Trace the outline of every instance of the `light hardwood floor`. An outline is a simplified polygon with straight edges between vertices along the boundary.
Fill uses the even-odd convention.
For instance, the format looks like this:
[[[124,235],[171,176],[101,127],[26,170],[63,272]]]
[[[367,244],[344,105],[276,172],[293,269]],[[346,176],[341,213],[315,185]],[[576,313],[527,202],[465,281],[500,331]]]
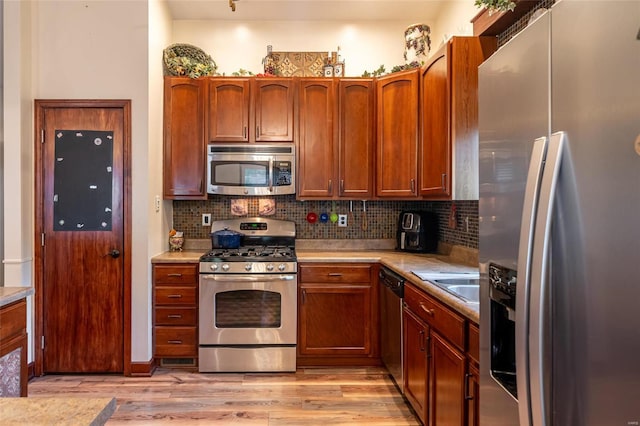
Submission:
[[[250,373],[246,374],[226,373],[204,374],[173,369],[157,369],[152,377],[134,378],[112,375],[51,375],[35,378],[28,385],[29,396],[117,397],[118,408],[106,425],[132,424],[145,425],[209,425],[214,424],[261,425],[416,425],[420,424],[383,368],[368,367],[364,368],[301,368],[295,373]]]

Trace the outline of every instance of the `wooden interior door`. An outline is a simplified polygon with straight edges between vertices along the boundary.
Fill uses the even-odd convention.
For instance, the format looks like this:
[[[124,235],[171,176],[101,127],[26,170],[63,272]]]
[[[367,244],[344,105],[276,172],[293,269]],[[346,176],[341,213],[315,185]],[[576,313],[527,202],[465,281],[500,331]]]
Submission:
[[[41,317],[42,361],[42,373],[66,373],[125,372],[125,256],[121,255],[125,248],[124,226],[125,162],[125,139],[129,139],[128,119],[123,108],[58,106],[48,108],[37,103],[37,124],[41,133],[40,153],[37,157],[37,191],[38,203],[36,219],[42,222],[35,227],[41,230],[41,284]]]

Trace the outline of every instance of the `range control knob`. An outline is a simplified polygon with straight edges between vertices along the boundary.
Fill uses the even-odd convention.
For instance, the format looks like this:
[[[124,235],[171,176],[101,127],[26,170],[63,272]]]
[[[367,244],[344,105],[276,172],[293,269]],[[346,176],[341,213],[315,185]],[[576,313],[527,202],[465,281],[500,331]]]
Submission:
[[[214,263],[210,265],[210,269],[213,271],[216,271],[218,268],[218,264],[216,263]]]
[[[278,270],[281,271],[285,271],[286,269],[286,265],[283,263],[282,263],[278,266]]]
[[[269,264],[266,265],[266,270],[269,271],[273,271],[274,269],[274,265],[269,263]]]
[[[231,268],[230,267],[228,264],[223,264],[222,266],[222,270],[226,272],[227,271]]]
[[[246,263],[244,269],[247,271],[251,271],[252,267],[252,264],[250,263]]]

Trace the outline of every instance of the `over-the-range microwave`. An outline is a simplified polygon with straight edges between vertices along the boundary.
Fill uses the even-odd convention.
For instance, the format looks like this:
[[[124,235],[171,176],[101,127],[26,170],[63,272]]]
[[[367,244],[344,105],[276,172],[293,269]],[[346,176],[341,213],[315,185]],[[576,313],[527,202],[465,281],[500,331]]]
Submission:
[[[207,190],[208,194],[226,195],[263,196],[276,195],[295,194],[295,145],[291,143],[264,144],[260,143],[250,144],[216,144],[208,144]]]

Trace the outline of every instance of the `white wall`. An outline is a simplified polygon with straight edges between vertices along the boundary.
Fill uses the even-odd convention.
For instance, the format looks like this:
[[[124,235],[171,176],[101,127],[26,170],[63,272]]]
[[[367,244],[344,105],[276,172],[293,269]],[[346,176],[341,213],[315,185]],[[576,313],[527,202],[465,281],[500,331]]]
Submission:
[[[33,195],[34,191],[33,178],[32,96],[31,83],[31,3],[27,2],[5,1],[3,5],[3,31],[4,35],[3,64],[4,93],[3,99],[4,137],[3,150],[4,164],[3,173],[4,241],[4,286],[32,286],[32,252],[34,236],[33,229]],[[32,296],[27,299],[27,326],[31,331],[33,322],[33,311]],[[30,332],[28,346],[33,349],[33,338]],[[34,352],[30,348],[28,359],[32,361]]]
[[[148,127],[149,137],[147,161],[146,167],[147,173],[147,217],[148,223],[147,252],[151,256],[164,252],[168,249],[168,231],[171,226],[173,212],[172,207],[172,202],[162,200],[163,152],[163,74],[162,51],[170,43],[172,22],[168,8],[162,0],[149,0],[148,92],[149,96],[148,102],[149,120]],[[133,341],[145,339],[147,352],[142,353],[142,348],[138,348],[139,361],[148,360],[152,358],[151,310],[138,310],[138,304],[132,311],[132,325],[136,333],[132,337]],[[139,293],[135,299],[142,299],[151,300],[151,286],[138,286]],[[151,266],[148,259],[146,263],[148,276],[151,277]],[[156,197],[160,198],[160,209],[156,211]],[[149,304],[145,308],[152,308]]]
[[[0,3],[0,188],[2,189],[0,193],[0,241],[4,241],[4,192],[3,188],[4,184],[4,101],[4,74],[3,70],[4,66],[4,31],[3,14],[4,6],[1,0]],[[4,263],[0,261],[0,287],[4,286]],[[4,244],[0,244],[0,259],[4,259]]]
[[[404,65],[404,31],[407,26],[414,24],[421,19],[417,18],[410,21],[356,21],[352,22],[332,21],[212,21],[174,20],[173,35],[173,43],[189,43],[198,46],[211,55],[218,65],[218,73],[230,75],[242,68],[258,74],[263,71],[262,60],[266,54],[268,45],[272,45],[274,51],[334,51],[340,46],[342,56],[345,60],[345,76],[361,76],[364,71],[373,71],[383,64],[388,72],[396,65]],[[443,8],[437,22],[423,22],[431,27],[432,52],[442,44],[444,35],[472,35],[472,26],[469,21],[478,12],[472,0],[457,0],[448,2]]]
[[[159,177],[150,175],[148,167],[150,119],[149,110],[148,55],[148,6],[146,1],[95,0],[91,1],[39,0],[33,2],[33,21],[32,66],[33,84],[31,103],[33,98],[50,99],[132,99],[132,109],[132,312],[136,317],[132,325],[132,361],[149,361],[151,352],[150,314],[151,310],[149,261],[149,205],[150,183]],[[32,127],[32,117],[25,116],[23,121]],[[33,226],[25,226],[28,235],[33,235]],[[33,146],[31,139],[21,142],[29,147]],[[33,188],[33,180],[28,185]]]
[[[371,71],[384,64],[388,71],[394,66],[404,64],[404,29],[412,22],[354,22],[348,24],[341,22],[295,21],[280,22],[274,21],[250,21],[246,22],[224,21],[174,21],[173,40],[177,43],[189,43],[198,46],[211,55],[218,65],[218,73],[229,75],[241,68],[256,73],[263,72],[262,60],[267,52],[267,45],[272,45],[274,51],[335,51],[340,46],[342,56],[345,60],[345,76],[360,76],[366,70]]]

